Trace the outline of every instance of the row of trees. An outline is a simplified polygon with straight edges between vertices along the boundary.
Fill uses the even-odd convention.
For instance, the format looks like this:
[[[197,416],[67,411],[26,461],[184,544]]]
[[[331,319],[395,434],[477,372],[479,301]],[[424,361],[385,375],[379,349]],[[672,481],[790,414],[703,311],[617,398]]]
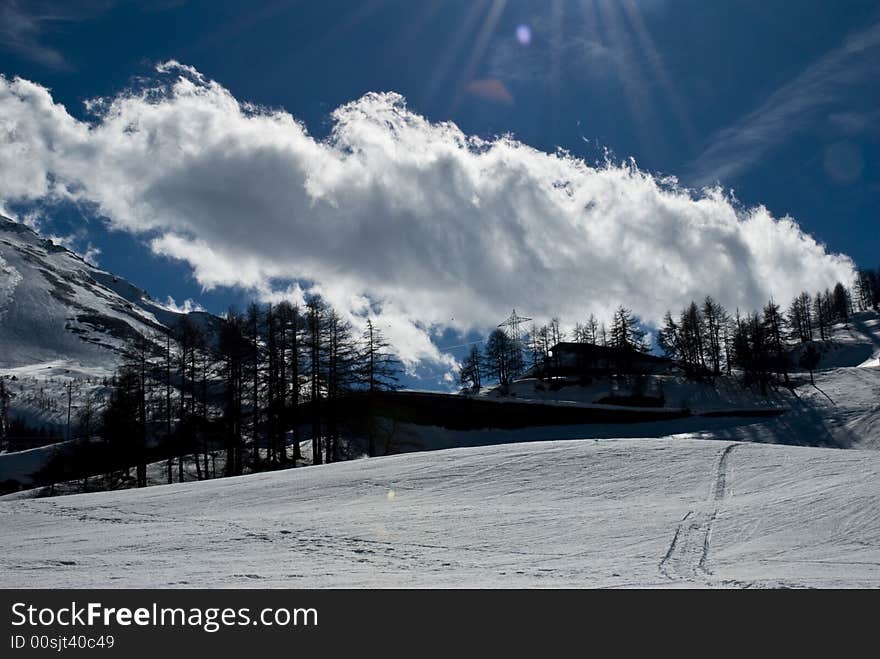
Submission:
[[[862,309],[874,308],[875,310],[880,309],[880,267],[874,270],[868,269],[863,269],[858,272],[854,288],[854,296],[856,299],[857,308]]]
[[[668,310],[662,327],[658,333],[658,344],[667,356],[678,361],[689,374],[704,373],[720,375],[725,366],[729,373],[731,365],[732,328],[730,315],[724,308],[710,297],[706,297],[701,306],[694,302],[681,311],[676,321]]]
[[[552,347],[569,339],[558,318],[554,318],[547,324],[541,326],[533,325],[524,337],[519,337],[513,332],[498,328],[491,332],[482,351],[474,344],[462,362],[459,373],[459,381],[462,386],[478,390],[486,380],[506,385],[526,370],[529,364],[533,368],[541,367],[548,360]],[[571,339],[578,343],[591,343],[614,349],[620,354],[649,352],[650,347],[638,318],[628,309],[621,306],[615,311],[610,330],[592,314],[586,324],[576,324]]]
[[[785,312],[772,299],[762,310],[742,315],[738,310],[732,314],[710,296],[700,303],[692,302],[677,315],[667,312],[657,335],[657,345],[666,356],[674,360],[692,377],[717,376],[739,369],[748,383],[758,383],[764,389],[775,375],[788,382],[787,347],[793,342],[809,344],[816,340],[830,341],[834,322],[847,322],[854,311],[880,307],[880,270],[861,270],[852,292],[840,282],[831,288],[812,294],[805,292],[796,297]],[[557,317],[541,327],[533,325],[523,338],[499,328],[491,333],[482,351],[475,344],[461,363],[459,379],[461,386],[477,389],[485,382],[493,381],[505,385],[525,371],[529,365],[539,367],[547,362],[552,346],[566,340],[612,348],[619,354],[648,352],[651,348],[637,318],[626,308],[619,306],[609,327],[592,315],[583,323],[576,323],[569,339]],[[818,350],[808,345],[802,352],[801,366],[811,371],[818,361]]]
[[[818,292],[813,295],[805,292],[795,297],[785,312],[772,299],[760,311],[741,315],[738,310],[733,317],[709,296],[700,306],[693,302],[675,318],[668,311],[658,337],[658,344],[667,356],[677,360],[690,375],[719,375],[723,372],[730,373],[734,367],[741,370],[747,383],[758,383],[764,390],[774,376],[779,376],[787,385],[789,364],[787,352],[792,343],[809,344],[801,353],[800,365],[812,372],[818,362],[819,353],[811,343],[816,340],[831,341],[833,323],[847,322],[854,311],[875,308],[880,299],[864,295],[861,288],[855,298],[841,282],[832,289]]]
[[[378,392],[395,388],[399,366],[381,332],[369,320],[361,333],[317,296],[300,306],[284,302],[274,305],[251,304],[244,314],[232,310],[222,319],[196,315],[184,317],[176,327],[147,336],[136,336],[127,348],[125,362],[110,384],[111,394],[106,404],[92,396],[79,408],[79,438],[103,437],[114,453],[106,463],[134,469],[136,484],[146,485],[148,462],[164,458],[168,483],[185,479],[185,463],[194,466],[198,479],[216,476],[219,451],[224,476],[301,464],[301,445],[310,442],[310,461],[317,464],[346,458],[350,448],[344,437],[352,435],[350,407],[341,410],[350,394],[361,394],[363,416],[355,434],[363,438],[369,456],[378,452],[373,403]],[[732,315],[712,298],[688,305],[676,316],[668,312],[656,339],[659,347],[694,377],[717,376],[738,369],[747,381],[765,388],[775,376],[788,381],[787,349],[793,341],[805,343],[801,365],[812,370],[819,357],[812,342],[830,340],[832,323],[848,320],[853,311],[880,306],[880,271],[861,271],[852,292],[840,283],[830,290],[796,296],[785,312],[772,300],[759,312]],[[491,380],[506,385],[529,368],[546,365],[552,345],[568,340],[608,347],[618,354],[633,355],[651,350],[637,316],[620,306],[607,326],[593,315],[567,335],[557,318],[542,326],[532,325],[523,335],[499,328],[492,332],[482,350],[475,344],[461,364],[461,385],[476,388]],[[8,429],[4,384],[0,380],[0,436]]]
[[[135,466],[137,486],[146,486],[146,465],[160,453],[166,455],[166,482],[185,480],[184,461],[193,462],[199,479],[216,476],[217,449],[224,453],[223,474],[229,476],[251,471],[296,466],[302,459],[301,442],[311,440],[311,461],[315,464],[343,459],[348,449],[341,441],[340,401],[347,395],[362,393],[368,417],[361,425],[369,455],[376,453],[372,400],[377,392],[396,388],[399,365],[382,334],[369,319],[362,334],[357,335],[350,324],[320,298],[313,297],[302,307],[287,302],[263,306],[253,303],[243,315],[231,309],[216,327],[201,325],[186,317],[163,335],[135,338],[113,383],[110,399],[93,431],[108,441],[118,455],[117,463]]]

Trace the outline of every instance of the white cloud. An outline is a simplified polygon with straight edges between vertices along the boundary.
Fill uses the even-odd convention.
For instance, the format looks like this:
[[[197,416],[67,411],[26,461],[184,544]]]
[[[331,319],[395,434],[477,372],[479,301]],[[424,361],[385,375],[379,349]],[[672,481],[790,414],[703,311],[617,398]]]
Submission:
[[[593,166],[563,153],[543,153],[507,137],[487,142],[464,135],[454,124],[430,122],[408,110],[396,94],[369,94],[334,111],[331,137],[317,141],[290,114],[240,103],[224,88],[190,68],[169,61],[148,86],[90,104],[96,118],[89,124],[73,118],[43,87],[27,81],[0,79],[0,169],[0,201],[67,199],[90,204],[116,228],[148,235],[153,252],[189,262],[203,287],[238,285],[257,289],[265,298],[319,292],[357,324],[371,313],[410,366],[421,361],[452,365],[430,339],[439,327],[463,330],[492,328],[514,307],[540,320],[557,314],[573,322],[594,312],[607,318],[618,303],[625,303],[649,321],[657,321],[665,310],[710,292],[729,307],[753,308],[773,295],[780,300],[851,278],[853,263],[845,256],[831,254],[788,218],[774,219],[765,207],[743,209],[717,189],[691,194],[630,164]],[[289,289],[276,290],[278,281],[299,282]]]
[[[174,312],[184,314],[188,314],[192,312],[200,312],[205,311],[205,308],[191,299],[184,300],[183,304],[178,305],[173,297],[169,295],[166,300],[163,306],[167,309]]]

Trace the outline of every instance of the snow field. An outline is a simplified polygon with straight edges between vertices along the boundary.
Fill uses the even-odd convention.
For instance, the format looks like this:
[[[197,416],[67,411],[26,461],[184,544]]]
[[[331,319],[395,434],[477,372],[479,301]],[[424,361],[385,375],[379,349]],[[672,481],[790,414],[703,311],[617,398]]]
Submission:
[[[7,587],[550,587],[605,587],[880,586],[880,453],[737,443],[677,437],[662,439],[557,441],[435,451],[196,483],[65,497],[0,503],[0,522],[4,529],[0,559],[0,585]]]

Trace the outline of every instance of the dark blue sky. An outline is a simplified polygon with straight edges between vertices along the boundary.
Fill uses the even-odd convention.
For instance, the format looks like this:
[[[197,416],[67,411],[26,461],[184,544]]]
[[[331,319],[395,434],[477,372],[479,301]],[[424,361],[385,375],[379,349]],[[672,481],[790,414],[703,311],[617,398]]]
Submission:
[[[642,170],[677,176],[688,187],[719,180],[746,205],[763,203],[778,217],[788,213],[831,250],[848,253],[860,265],[877,266],[880,138],[880,67],[876,42],[853,54],[847,44],[866,37],[880,20],[880,4],[870,1],[706,0],[508,0],[468,0],[186,1],[50,3],[0,1],[6,25],[1,29],[0,72],[45,84],[73,115],[83,117],[85,99],[117,93],[157,62],[172,58],[190,65],[229,89],[238,99],[289,111],[319,137],[328,130],[330,111],[370,91],[397,91],[407,98],[410,108],[434,121],[453,120],[465,133],[489,136],[507,133],[540,150],[563,148],[593,161],[606,146],[616,158],[634,157]],[[134,237],[108,231],[71,209],[59,213],[59,231],[87,222],[87,240],[102,250],[98,263],[146,287],[156,297],[197,298],[215,312],[244,296],[224,289],[203,294],[185,266],[152,256]]]

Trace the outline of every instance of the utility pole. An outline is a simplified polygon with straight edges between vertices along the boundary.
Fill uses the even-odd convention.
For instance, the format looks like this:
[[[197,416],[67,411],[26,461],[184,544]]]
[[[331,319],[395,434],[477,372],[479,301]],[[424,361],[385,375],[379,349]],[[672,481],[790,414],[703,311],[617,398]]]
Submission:
[[[8,437],[8,402],[9,394],[5,384],[5,379],[0,376],[0,447],[1,449],[4,445],[8,451],[9,446]]]
[[[68,442],[71,438],[70,433],[70,427],[72,399],[72,386],[73,382],[72,379],[68,382],[67,389],[67,425],[66,438]]]

